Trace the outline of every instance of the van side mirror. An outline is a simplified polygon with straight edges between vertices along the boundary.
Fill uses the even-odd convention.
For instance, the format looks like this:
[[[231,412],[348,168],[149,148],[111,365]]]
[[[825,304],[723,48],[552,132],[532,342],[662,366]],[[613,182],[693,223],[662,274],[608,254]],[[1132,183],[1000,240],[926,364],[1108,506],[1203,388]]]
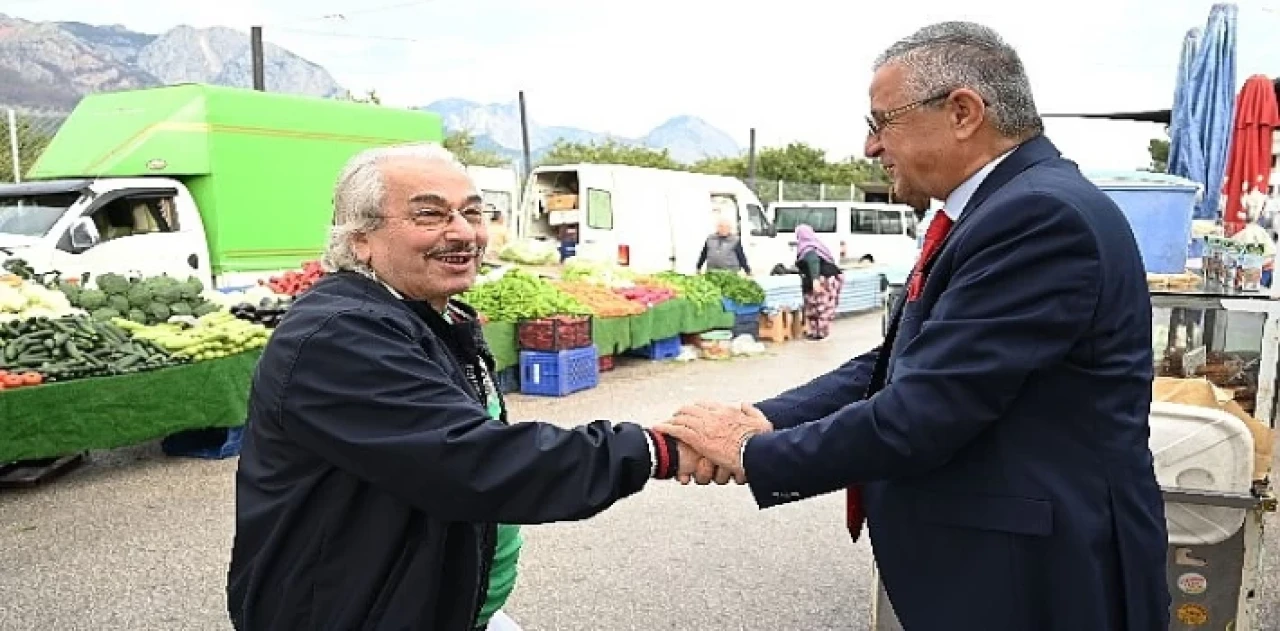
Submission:
[[[99,235],[96,226],[89,217],[80,217],[73,222],[70,228],[70,240],[73,248],[78,251],[88,250],[99,242]]]

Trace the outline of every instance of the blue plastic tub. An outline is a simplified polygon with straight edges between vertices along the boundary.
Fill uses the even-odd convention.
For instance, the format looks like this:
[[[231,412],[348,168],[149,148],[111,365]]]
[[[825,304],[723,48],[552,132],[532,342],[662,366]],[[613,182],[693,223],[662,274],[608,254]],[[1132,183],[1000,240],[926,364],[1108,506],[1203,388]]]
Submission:
[[[1089,174],[1090,179],[1117,204],[1127,219],[1134,234],[1146,269],[1148,273],[1176,274],[1185,272],[1191,241],[1193,213],[1200,185],[1192,181],[1172,175],[1140,172],[1114,172]]]

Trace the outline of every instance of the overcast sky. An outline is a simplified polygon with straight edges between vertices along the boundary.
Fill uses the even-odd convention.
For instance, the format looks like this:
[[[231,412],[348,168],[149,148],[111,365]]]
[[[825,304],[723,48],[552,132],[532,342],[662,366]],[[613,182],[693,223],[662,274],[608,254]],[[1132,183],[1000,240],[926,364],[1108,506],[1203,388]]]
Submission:
[[[247,27],[262,23],[266,38],[326,67],[340,83],[356,92],[374,87],[388,104],[419,105],[444,97],[462,97],[483,102],[509,101],[525,89],[530,115],[541,122],[637,136],[676,114],[694,114],[729,132],[745,145],[749,128],[755,126],[762,145],[799,139],[822,147],[838,157],[861,152],[871,62],[888,44],[927,23],[949,19],[977,20],[998,29],[1024,55],[1041,112],[1126,110],[1170,107],[1181,43],[1188,28],[1204,25],[1212,2],[1187,0],[1075,0],[1055,2],[904,0],[870,3],[806,0],[652,0],[624,3],[595,0],[220,0],[213,2],[160,2],[137,0],[6,0],[3,11],[27,19],[116,23],[155,34],[177,25]],[[1147,139],[1163,134],[1160,127],[1136,122],[1049,121],[1048,134],[1066,154],[1088,168],[1133,168],[1145,165]],[[1280,75],[1280,15],[1273,0],[1239,2],[1238,65],[1241,81],[1252,74]]]

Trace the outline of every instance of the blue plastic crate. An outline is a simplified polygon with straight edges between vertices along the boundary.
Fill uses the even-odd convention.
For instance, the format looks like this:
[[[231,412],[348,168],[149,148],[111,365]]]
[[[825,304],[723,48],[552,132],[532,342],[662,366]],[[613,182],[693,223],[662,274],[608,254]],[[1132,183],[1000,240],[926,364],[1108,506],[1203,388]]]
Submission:
[[[722,304],[725,311],[731,312],[738,316],[742,316],[746,315],[755,316],[759,314],[762,308],[761,304],[746,305],[738,303],[728,298],[722,297]]]
[[[735,316],[735,322],[732,328],[732,332],[735,337],[741,335],[748,334],[754,337],[759,333],[759,318],[758,314],[739,314]]]
[[[223,459],[239,455],[244,426],[230,428],[213,428],[182,431],[166,437],[161,441],[162,452],[171,457],[185,457],[205,459]]]
[[[597,349],[593,346],[555,352],[531,351],[520,351],[520,359],[519,386],[522,393],[531,395],[548,396],[563,396],[597,386],[599,381],[599,369]]]
[[[498,371],[495,376],[496,386],[501,394],[508,394],[518,392],[520,388],[519,369],[514,366]]]
[[[651,360],[662,360],[671,359],[679,356],[681,349],[681,337],[678,335],[672,337],[653,341],[648,345],[632,349],[629,354],[647,358]]]

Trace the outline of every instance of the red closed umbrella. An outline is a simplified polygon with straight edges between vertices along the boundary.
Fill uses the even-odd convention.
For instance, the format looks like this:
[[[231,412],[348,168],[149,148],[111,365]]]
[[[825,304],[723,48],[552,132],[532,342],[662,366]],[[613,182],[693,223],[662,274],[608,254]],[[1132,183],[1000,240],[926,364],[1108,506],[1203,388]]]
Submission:
[[[1223,191],[1226,201],[1223,216],[1225,232],[1229,237],[1243,228],[1249,220],[1242,204],[1242,198],[1254,189],[1266,194],[1270,183],[1273,129],[1280,126],[1280,112],[1273,82],[1264,75],[1253,75],[1245,82],[1236,101],[1234,129],[1228,160]]]

